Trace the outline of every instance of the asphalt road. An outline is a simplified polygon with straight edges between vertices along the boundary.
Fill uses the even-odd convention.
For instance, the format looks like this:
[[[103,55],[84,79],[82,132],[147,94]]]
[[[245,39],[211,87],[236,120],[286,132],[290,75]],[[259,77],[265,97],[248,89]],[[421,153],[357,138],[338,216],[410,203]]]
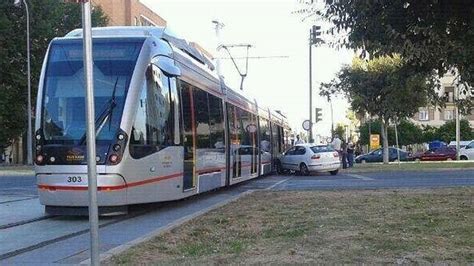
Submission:
[[[351,174],[352,173],[341,173],[336,176],[332,176],[326,173],[320,174],[314,174],[310,176],[284,175],[277,177],[283,180],[289,178],[289,180],[278,185],[273,189],[282,190],[295,190],[302,189],[306,190],[310,189],[314,190],[323,189],[358,189],[395,188],[438,187],[465,186],[469,186],[474,185],[474,170],[470,169],[457,169],[455,170],[410,171],[390,172],[379,172]],[[0,195],[14,197],[14,196],[31,197],[37,195],[36,180],[34,176],[30,175],[24,176],[0,176]],[[269,177],[259,178],[260,182],[250,181],[245,186],[255,186],[255,189],[259,189],[264,179]]]

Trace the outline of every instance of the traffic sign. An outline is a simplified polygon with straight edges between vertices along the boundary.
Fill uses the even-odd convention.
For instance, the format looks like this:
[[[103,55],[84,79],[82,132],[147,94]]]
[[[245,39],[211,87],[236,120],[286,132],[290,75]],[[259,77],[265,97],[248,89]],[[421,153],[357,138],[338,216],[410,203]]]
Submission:
[[[310,120],[305,120],[302,124],[303,129],[307,131],[309,131],[311,127],[311,123]]]

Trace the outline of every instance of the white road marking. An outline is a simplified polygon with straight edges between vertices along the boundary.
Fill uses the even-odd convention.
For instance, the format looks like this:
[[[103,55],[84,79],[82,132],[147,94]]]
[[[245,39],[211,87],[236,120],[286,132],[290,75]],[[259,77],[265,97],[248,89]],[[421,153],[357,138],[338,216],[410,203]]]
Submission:
[[[279,185],[293,178],[291,177],[288,178],[283,180],[282,180],[276,183],[269,187],[265,188],[265,190],[270,190]]]
[[[375,179],[372,178],[356,174],[346,174],[351,177],[352,177],[366,181],[371,181]]]

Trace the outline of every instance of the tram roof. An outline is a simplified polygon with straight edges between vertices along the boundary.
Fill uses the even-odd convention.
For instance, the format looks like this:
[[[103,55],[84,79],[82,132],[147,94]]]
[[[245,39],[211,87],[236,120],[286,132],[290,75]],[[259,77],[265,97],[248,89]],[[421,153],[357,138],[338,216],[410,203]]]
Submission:
[[[193,46],[186,40],[178,36],[167,27],[153,26],[112,26],[110,27],[100,27],[92,28],[92,37],[150,37],[152,36],[156,38],[165,40],[178,49],[183,51],[205,66],[214,71],[215,67],[211,60]],[[82,29],[75,29],[67,34],[65,38],[75,38],[82,37],[83,31]]]

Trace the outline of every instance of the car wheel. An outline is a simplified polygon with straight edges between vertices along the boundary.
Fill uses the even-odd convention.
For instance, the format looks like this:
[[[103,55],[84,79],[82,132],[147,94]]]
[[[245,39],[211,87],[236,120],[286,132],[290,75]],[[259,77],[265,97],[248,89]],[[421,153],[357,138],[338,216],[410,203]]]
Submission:
[[[310,173],[308,168],[305,163],[301,163],[300,166],[300,171],[299,171],[301,175],[306,176],[308,176]]]
[[[330,171],[330,174],[333,175],[337,175],[338,174],[338,170],[340,169],[337,169],[333,171]]]
[[[367,163],[368,162],[364,159],[362,159],[361,162],[363,164]]]
[[[460,160],[468,160],[467,156],[463,155],[461,157],[460,155]]]

